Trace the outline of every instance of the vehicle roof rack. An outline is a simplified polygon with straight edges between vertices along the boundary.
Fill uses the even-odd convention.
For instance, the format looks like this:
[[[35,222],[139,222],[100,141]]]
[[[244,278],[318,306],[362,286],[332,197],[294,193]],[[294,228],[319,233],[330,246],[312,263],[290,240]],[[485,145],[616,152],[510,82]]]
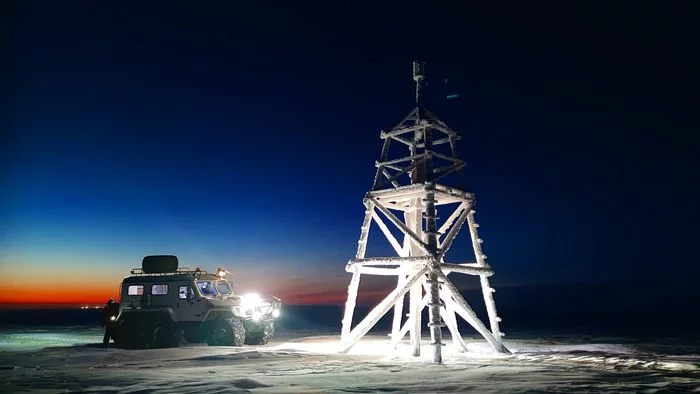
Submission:
[[[175,271],[171,272],[167,272],[151,273],[144,272],[142,268],[134,268],[130,271],[132,275],[137,276],[164,276],[178,274],[200,274],[209,275],[207,271],[199,268],[193,270],[187,267],[180,267]]]

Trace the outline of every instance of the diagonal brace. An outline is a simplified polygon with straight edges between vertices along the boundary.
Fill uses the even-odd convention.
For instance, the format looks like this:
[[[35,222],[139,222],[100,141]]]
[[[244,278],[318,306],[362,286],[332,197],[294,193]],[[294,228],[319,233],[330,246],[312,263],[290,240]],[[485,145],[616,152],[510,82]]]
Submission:
[[[403,257],[403,250],[401,246],[378,214],[373,209],[372,213],[372,217],[379,227],[396,252],[399,256]]]
[[[442,259],[451,246],[455,238],[461,227],[467,218],[471,210],[466,208],[460,215],[456,222],[452,227],[442,243],[441,248],[438,254],[436,259],[438,260]]]
[[[356,343],[363,336],[378,322],[381,317],[387,313],[396,302],[408,292],[413,285],[421,279],[430,269],[430,265],[425,265],[421,270],[417,272],[406,282],[402,288],[398,288],[393,291],[368,314],[348,335],[348,339],[344,340],[339,353],[347,353]]]
[[[427,256],[433,256],[433,253],[428,249],[428,245],[423,242],[419,237],[402,222],[388,209],[382,205],[373,196],[368,196],[367,199],[375,204],[376,208],[380,210],[396,227],[400,229],[404,235],[408,236]]]

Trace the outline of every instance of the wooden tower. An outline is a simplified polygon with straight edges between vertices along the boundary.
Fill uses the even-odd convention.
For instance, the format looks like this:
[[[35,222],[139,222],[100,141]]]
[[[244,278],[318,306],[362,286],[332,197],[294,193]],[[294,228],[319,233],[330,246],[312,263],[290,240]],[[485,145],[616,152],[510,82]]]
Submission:
[[[465,163],[457,157],[455,144],[460,138],[458,134],[423,107],[424,63],[417,61],[413,63],[413,78],[416,83],[416,106],[403,120],[387,132],[382,131],[383,148],[372,188],[363,199],[366,209],[356,256],[346,265],[346,271],[352,273],[342,325],[341,353],[347,352],[393,307],[392,345],[396,346],[408,332],[414,356],[420,356],[421,322],[422,311],[428,307],[433,363],[442,363],[442,327],[447,327],[456,345],[466,352],[466,345],[458,331],[457,316],[461,317],[479,332],[497,352],[510,353],[503,344],[492,289],[488,279],[493,273],[482,250],[474,215],[474,194],[439,183],[464,168]],[[397,287],[353,328],[351,328],[360,280],[362,274],[397,276]],[[491,329],[484,325],[448,277],[452,273],[479,276]],[[469,230],[476,260],[472,263],[445,263],[445,256],[465,222]],[[395,251],[397,256],[367,258],[365,254],[371,222],[376,223]],[[438,229],[437,209],[439,205],[441,210],[457,206]],[[393,159],[390,152],[391,142],[401,144],[403,155]],[[403,234],[403,243],[399,242],[385,223],[385,218]],[[404,300],[408,293],[409,311],[404,322]],[[403,213],[403,220],[396,214]]]

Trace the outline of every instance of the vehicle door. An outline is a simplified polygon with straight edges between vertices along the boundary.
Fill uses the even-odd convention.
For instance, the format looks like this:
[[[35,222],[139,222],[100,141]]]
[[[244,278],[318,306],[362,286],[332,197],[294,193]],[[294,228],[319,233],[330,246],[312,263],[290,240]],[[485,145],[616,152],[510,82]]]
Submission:
[[[198,295],[193,283],[184,282],[179,284],[178,285],[178,298],[175,310],[180,321],[200,321],[204,315],[206,308],[206,304],[204,299]]]

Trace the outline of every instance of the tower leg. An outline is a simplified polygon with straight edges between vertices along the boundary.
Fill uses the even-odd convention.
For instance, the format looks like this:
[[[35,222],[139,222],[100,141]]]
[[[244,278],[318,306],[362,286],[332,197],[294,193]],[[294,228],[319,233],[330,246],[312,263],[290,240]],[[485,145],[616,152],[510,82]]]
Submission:
[[[421,344],[422,329],[421,325],[422,319],[422,312],[424,307],[421,303],[422,297],[422,280],[418,282],[410,289],[409,302],[410,342],[412,349],[412,355],[416,357],[420,356],[421,350],[420,348]],[[422,209],[423,205],[421,199],[417,198],[411,201],[411,209],[407,210],[405,215],[406,221],[406,226],[414,231],[417,236],[421,239],[423,238],[422,217]],[[410,256],[421,256],[426,254],[409,238],[410,248]],[[413,272],[417,272],[425,267],[419,266],[413,267]]]
[[[486,308],[488,313],[491,331],[495,338],[500,343],[502,343],[502,335],[500,331],[499,322],[500,318],[498,317],[495,302],[493,296],[494,289],[490,285],[488,277],[480,275],[480,282],[485,303]],[[482,266],[486,266],[485,256],[484,255],[481,246],[481,240],[478,236],[477,228],[478,226],[475,222],[473,210],[467,215],[467,220],[477,263]]]
[[[419,282],[410,289],[410,307],[409,318],[411,323],[410,336],[410,342],[413,349],[412,355],[416,357],[420,356],[421,327],[422,313],[423,307],[420,302],[422,297],[422,286]]]
[[[430,321],[428,325],[431,332],[431,346],[433,346],[433,362],[437,364],[442,364],[442,328],[444,325],[441,318],[441,309],[444,304],[440,300],[439,292],[438,273],[437,275],[438,268],[432,268],[429,272],[429,277],[428,281],[430,292],[429,310],[430,314]]]
[[[345,308],[343,322],[342,320],[341,341],[345,341],[350,332],[351,328],[354,311],[356,304],[356,300],[359,287],[360,279],[361,273],[360,275],[359,269],[355,269],[351,280],[348,289],[348,297]]]
[[[468,350],[466,345],[459,331],[452,299],[449,296],[441,285],[439,290],[439,294],[443,304],[440,312],[444,322],[451,334],[454,346],[461,352],[467,352]],[[423,287],[428,291],[428,285],[426,282]]]
[[[394,349],[398,344],[403,339],[406,334],[411,328],[412,323],[412,319],[410,319],[410,313],[409,317],[400,330],[398,336],[392,338],[391,344]],[[420,308],[421,310],[426,307],[429,300],[429,295],[426,294],[421,301]]]
[[[400,298],[397,302],[394,307],[394,312],[392,329],[391,338],[395,348],[398,343],[398,341],[395,342],[394,339],[399,337],[401,329],[402,317],[403,319],[404,302],[405,296]],[[405,275],[400,275],[397,284],[397,288],[401,288],[405,283],[406,279],[407,279]]]
[[[359,287],[360,275],[359,269],[353,269],[353,275],[348,288],[348,296],[344,313],[344,317],[342,322],[341,337],[341,341],[345,340],[350,332],[351,328],[354,311],[356,304],[356,300]],[[356,258],[359,259],[364,258],[366,251],[368,235],[371,223],[374,206],[372,202],[365,199],[364,204],[366,208],[365,215],[361,229],[360,239],[358,241],[358,248],[356,254]]]
[[[431,333],[431,344],[433,347],[433,362],[437,364],[442,364],[442,327],[444,327],[441,317],[441,309],[444,305],[441,301],[439,293],[439,281],[438,272],[441,272],[439,267],[440,261],[433,261],[429,264],[431,267],[428,276],[430,299],[429,305],[430,317],[429,325]],[[438,240],[435,199],[435,194],[434,183],[426,184],[425,213],[426,228],[425,235],[429,251],[436,257],[438,254]],[[430,136],[430,130],[425,130],[425,141],[426,151],[430,148],[431,143]],[[431,158],[428,156],[426,163],[431,163]],[[429,169],[433,166],[430,164],[426,165]],[[428,176],[432,179],[432,175]]]
[[[444,281],[444,294],[443,299],[451,301],[455,310],[458,314],[477,330],[491,345],[497,352],[509,354],[509,351],[500,341],[496,340],[492,334],[485,326],[460,294],[458,290],[440,270],[437,275]]]

